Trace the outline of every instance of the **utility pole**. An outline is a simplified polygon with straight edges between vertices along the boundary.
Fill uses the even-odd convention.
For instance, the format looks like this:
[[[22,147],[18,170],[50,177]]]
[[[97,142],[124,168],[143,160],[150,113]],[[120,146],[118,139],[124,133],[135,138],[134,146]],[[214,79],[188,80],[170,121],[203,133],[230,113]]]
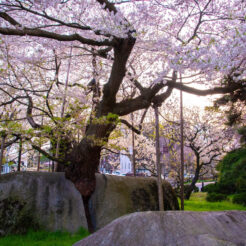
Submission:
[[[4,147],[6,136],[6,134],[5,133],[1,133],[1,144],[0,159],[0,174],[1,176],[2,168],[3,161],[4,151]]]
[[[180,156],[181,160],[180,178],[180,190],[181,206],[181,210],[184,210],[184,144],[183,123],[183,93],[181,89],[180,91],[180,134],[180,140],[181,146],[180,144],[181,150]],[[182,85],[182,76],[180,72],[180,82]]]
[[[158,106],[154,105],[155,116],[155,120],[156,136],[156,157],[157,175],[157,181],[158,191],[159,209],[160,211],[164,211],[164,207],[163,192],[162,182],[161,173],[162,173],[160,161],[160,150],[159,133],[159,119]]]
[[[21,172],[20,171],[21,167],[21,162],[22,148],[22,137],[20,137],[19,146],[18,158],[18,162],[17,171]]]
[[[135,153],[135,135],[133,129],[132,131],[132,164],[133,176],[136,176],[136,168]],[[132,126],[134,126],[134,117],[132,112],[131,115]]]
[[[64,116],[64,115],[66,103],[67,92],[69,80],[69,76],[71,64],[72,54],[72,47],[71,45],[70,51],[70,55],[69,62],[68,66],[66,79],[65,84],[65,88],[63,97],[62,101],[61,116],[61,120]],[[56,147],[55,158],[58,159],[59,155],[60,144],[61,140],[61,133],[58,132],[58,137]],[[54,171],[57,171],[58,166],[58,162],[56,161],[54,164]],[[58,126],[58,130],[59,132],[59,128]]]
[[[40,169],[40,161],[41,157],[40,159],[40,154],[39,152],[38,157],[37,170],[39,173]]]
[[[40,167],[41,155],[39,151],[38,156],[38,160],[37,171],[39,172],[40,171]],[[42,139],[39,139],[39,146],[41,149],[42,145]],[[41,120],[41,124],[43,127],[43,119],[44,121],[43,116],[42,114]]]

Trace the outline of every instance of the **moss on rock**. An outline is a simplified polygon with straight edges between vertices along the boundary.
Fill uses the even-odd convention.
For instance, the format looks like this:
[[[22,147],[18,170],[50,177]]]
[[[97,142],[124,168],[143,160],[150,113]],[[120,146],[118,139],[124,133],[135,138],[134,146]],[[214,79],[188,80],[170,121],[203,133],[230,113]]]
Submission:
[[[99,229],[101,228],[113,220],[123,215],[140,211],[155,211],[159,210],[158,201],[158,192],[156,178],[131,177],[127,177],[108,175],[96,174],[96,189],[90,200],[90,210],[92,217],[92,221],[95,229]],[[171,186],[168,182],[163,181],[164,198],[164,204],[165,210],[178,210],[179,207],[177,198]]]
[[[35,216],[29,208],[28,209],[27,203],[19,198],[11,197],[6,198],[0,201],[0,235],[2,236],[10,234],[13,234],[26,233],[28,229],[32,229],[35,230],[40,228],[39,224],[36,219]]]

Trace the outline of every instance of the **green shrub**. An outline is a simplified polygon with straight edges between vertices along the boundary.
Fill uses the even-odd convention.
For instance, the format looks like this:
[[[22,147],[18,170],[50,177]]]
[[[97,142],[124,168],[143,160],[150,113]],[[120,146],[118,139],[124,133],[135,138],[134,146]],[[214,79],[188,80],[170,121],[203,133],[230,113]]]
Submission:
[[[219,164],[217,168],[220,172],[219,177],[219,182],[216,184],[212,184],[208,185],[202,189],[202,191],[210,193],[219,193],[228,195],[238,193],[246,192],[246,150],[245,148],[241,148],[233,151],[227,154]]]
[[[236,190],[240,193],[246,192],[246,175],[243,175],[239,177],[236,181]]]
[[[226,181],[219,183],[217,185],[217,192],[216,190],[217,193],[228,194],[226,195],[232,194],[236,192],[236,188],[235,183],[229,182],[224,182]]]
[[[208,193],[207,197],[206,198],[207,201],[212,202],[217,202],[222,201],[227,199],[227,196],[224,194],[212,192],[213,193]]]
[[[220,163],[219,166],[220,176],[219,183],[224,184],[225,184],[225,186],[229,187],[231,193],[234,193],[237,189],[236,185],[237,181],[237,179],[241,177],[246,175],[246,149],[238,149],[227,154]]]
[[[244,193],[240,193],[233,196],[233,201],[232,199],[233,203],[239,204],[243,204],[242,205],[246,206],[246,192],[242,192]]]
[[[0,236],[2,236],[10,234],[21,234],[25,233],[31,228],[35,230],[40,229],[40,227],[37,222],[31,210],[29,209],[28,209],[26,201],[21,200],[17,198],[11,197],[10,197],[0,201],[0,230],[1,234]]]
[[[199,192],[199,189],[196,185],[193,191],[194,192]]]
[[[178,187],[174,189],[175,193],[177,197],[180,197],[180,187]],[[188,190],[188,189],[190,186],[190,184],[185,184],[184,187],[184,194],[186,194]],[[194,190],[192,191],[195,192],[199,192],[199,188],[195,186]]]
[[[212,193],[213,192],[217,192],[218,191],[217,184],[217,183],[213,184],[209,184],[203,187],[202,187],[201,191],[204,192]]]

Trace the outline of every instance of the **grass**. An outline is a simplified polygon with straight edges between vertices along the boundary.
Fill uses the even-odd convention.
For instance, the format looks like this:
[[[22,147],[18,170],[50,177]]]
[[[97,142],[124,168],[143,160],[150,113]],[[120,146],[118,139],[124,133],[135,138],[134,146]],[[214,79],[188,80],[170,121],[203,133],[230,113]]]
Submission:
[[[58,232],[37,231],[38,232],[33,231],[29,231],[27,234],[23,235],[11,235],[3,237],[0,237],[0,245],[3,246],[57,246],[71,246],[76,242],[89,235],[88,231],[84,230],[86,229],[81,228],[78,232],[74,234],[70,234],[69,232],[64,232],[56,231]]]
[[[246,206],[244,206],[237,204],[232,203],[231,198],[230,196],[229,199],[230,200],[218,202],[210,202],[206,201],[206,197],[207,193],[203,192],[199,192],[197,193],[192,193],[190,200],[185,200],[184,205],[185,212],[186,211],[215,211],[234,210],[246,210]]]

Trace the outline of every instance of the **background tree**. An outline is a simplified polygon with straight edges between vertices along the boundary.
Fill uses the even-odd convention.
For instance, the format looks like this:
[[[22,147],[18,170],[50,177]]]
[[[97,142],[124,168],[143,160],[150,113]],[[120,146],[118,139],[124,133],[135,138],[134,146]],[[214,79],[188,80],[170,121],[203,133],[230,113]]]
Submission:
[[[192,151],[194,156],[194,173],[193,177],[189,186],[185,192],[185,198],[189,199],[190,196],[195,187],[196,182],[204,175],[209,172],[209,169],[215,169],[216,165],[225,152],[231,150],[234,146],[230,142],[232,142],[234,137],[234,130],[222,125],[225,123],[223,116],[221,119],[221,114],[209,111],[211,112],[208,114],[203,114],[199,112],[197,108],[190,109],[186,108],[184,111],[186,112],[184,123],[184,145]],[[171,139],[176,142],[179,142],[179,123],[176,122],[168,127],[172,128]]]

